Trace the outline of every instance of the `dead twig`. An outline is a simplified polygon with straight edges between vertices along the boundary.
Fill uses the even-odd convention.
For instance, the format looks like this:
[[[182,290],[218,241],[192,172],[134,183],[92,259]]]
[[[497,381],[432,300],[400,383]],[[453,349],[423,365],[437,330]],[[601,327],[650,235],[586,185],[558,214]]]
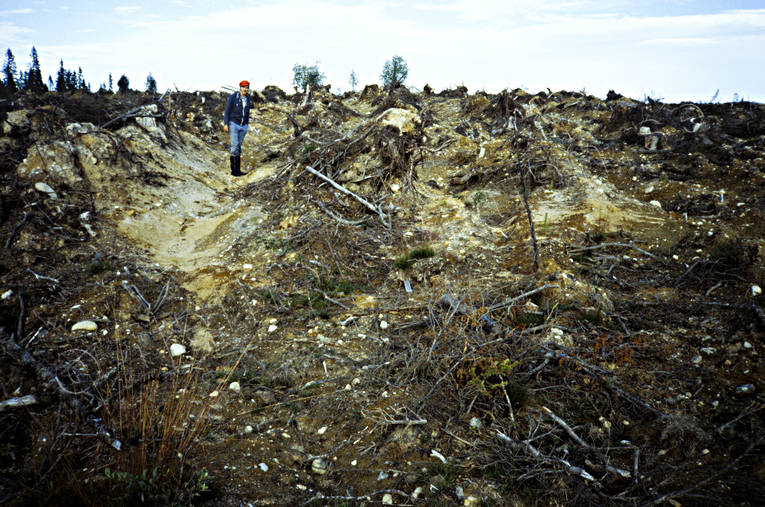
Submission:
[[[5,249],[9,248],[15,236],[18,231],[28,220],[29,216],[29,212],[25,210],[24,216],[20,222],[15,226],[7,240],[5,244]]]
[[[352,192],[310,166],[306,166],[306,170],[329,183],[338,190],[353,197],[369,209],[379,215],[381,221],[385,227],[390,228],[390,222],[386,220],[386,216],[381,206],[375,206],[356,194]]]
[[[636,246],[628,243],[614,242],[609,242],[587,247],[578,247],[570,251],[569,253],[577,253],[592,250],[610,247],[617,247],[630,248],[635,250],[654,259],[658,259],[658,256]],[[682,278],[683,274],[680,278]]]

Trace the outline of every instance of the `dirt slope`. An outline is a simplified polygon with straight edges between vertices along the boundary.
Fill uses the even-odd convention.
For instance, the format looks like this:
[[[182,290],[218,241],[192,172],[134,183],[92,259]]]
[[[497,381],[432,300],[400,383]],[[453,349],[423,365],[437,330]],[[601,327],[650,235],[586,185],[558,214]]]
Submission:
[[[73,503],[126,503],[291,504],[634,504],[676,502],[750,505],[764,495],[763,440],[763,243],[765,239],[765,108],[758,104],[644,104],[611,93],[606,101],[576,93],[528,94],[520,90],[470,95],[463,89],[414,94],[402,88],[386,93],[373,86],[340,97],[323,90],[290,96],[270,87],[259,94],[245,142],[242,179],[228,176],[225,134],[217,128],[226,96],[221,94],[20,97],[3,116],[2,286],[3,400],[35,395],[35,404],[0,410],[0,502],[49,503],[55,494]],[[171,356],[172,344],[185,346],[185,354]],[[96,328],[72,329],[86,319]]]

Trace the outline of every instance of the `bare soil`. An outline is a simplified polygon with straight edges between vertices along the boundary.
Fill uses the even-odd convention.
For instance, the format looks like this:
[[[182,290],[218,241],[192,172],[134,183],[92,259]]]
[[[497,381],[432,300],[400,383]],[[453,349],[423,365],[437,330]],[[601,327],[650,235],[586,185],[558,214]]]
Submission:
[[[402,88],[388,92],[373,87],[339,96],[321,88],[308,97],[271,88],[258,93],[243,151],[244,178],[229,177],[226,134],[220,129],[225,93],[20,96],[2,104],[0,308],[0,402],[34,394],[34,404],[0,408],[0,504],[408,505],[665,504],[681,505],[759,505],[765,497],[763,363],[765,255],[765,106],[754,103],[705,104],[640,103],[613,93],[606,100],[571,92],[529,94],[521,90],[470,94],[464,88],[415,94]],[[96,323],[97,331],[71,330],[83,319]],[[172,344],[184,345],[185,355],[171,356]],[[307,166],[335,182],[345,193],[308,170]],[[42,181],[54,189],[55,197],[34,185]]]

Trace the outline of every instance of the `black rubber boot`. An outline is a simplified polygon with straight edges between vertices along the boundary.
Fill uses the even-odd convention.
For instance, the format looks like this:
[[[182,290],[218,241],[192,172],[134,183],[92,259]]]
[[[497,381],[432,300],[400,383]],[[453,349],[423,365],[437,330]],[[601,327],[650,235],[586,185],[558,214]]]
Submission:
[[[244,174],[240,172],[240,156],[231,156],[230,158],[231,170],[231,175],[236,177],[244,175]]]

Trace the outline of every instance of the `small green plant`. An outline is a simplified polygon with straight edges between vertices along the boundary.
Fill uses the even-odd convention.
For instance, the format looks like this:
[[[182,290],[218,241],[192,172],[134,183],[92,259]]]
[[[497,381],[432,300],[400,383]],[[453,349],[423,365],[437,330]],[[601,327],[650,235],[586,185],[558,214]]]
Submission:
[[[482,393],[487,394],[491,391],[500,388],[506,388],[510,381],[505,379],[518,364],[518,361],[511,362],[508,357],[501,361],[493,361],[488,365],[482,364],[479,371],[478,365],[473,365],[471,369],[472,378],[470,382],[477,386]]]
[[[433,257],[436,255],[435,250],[429,246],[421,246],[411,250],[406,254],[395,259],[394,264],[396,267],[402,270],[407,270],[411,268],[417,260]]]
[[[303,147],[301,151],[301,156],[305,156],[316,150],[319,147],[315,144],[313,143],[309,143]]]
[[[88,265],[86,272],[91,275],[96,275],[105,272],[114,270],[114,264],[110,261],[107,260],[105,261],[94,262]]]

